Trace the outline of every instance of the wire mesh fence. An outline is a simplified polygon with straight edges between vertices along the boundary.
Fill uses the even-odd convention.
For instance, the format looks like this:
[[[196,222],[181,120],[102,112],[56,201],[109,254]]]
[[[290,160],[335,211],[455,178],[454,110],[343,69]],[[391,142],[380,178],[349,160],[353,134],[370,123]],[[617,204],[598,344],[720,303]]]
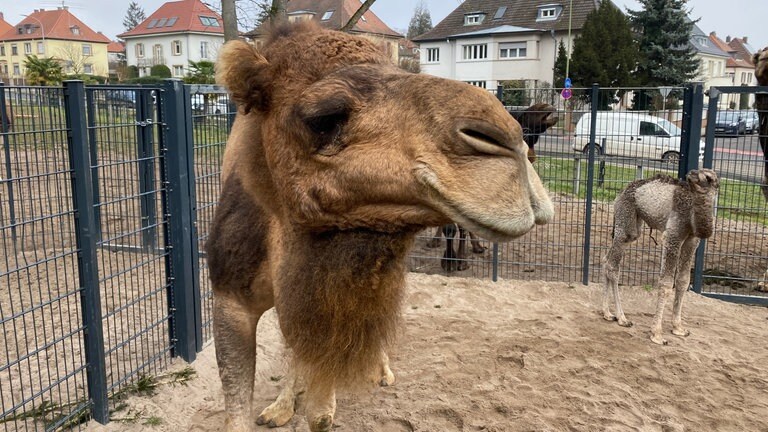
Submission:
[[[0,262],[0,401],[2,405],[1,431],[77,429],[89,417],[104,422],[119,409],[118,399],[143,378],[159,374],[177,355],[190,362],[211,338],[212,295],[205,258],[205,244],[220,191],[219,179],[226,140],[236,112],[223,89],[215,86],[184,86],[173,80],[156,87],[72,85],[50,88],[0,87],[0,137],[4,151],[0,168],[0,226],[3,256]],[[525,113],[548,123],[546,131],[537,136],[536,125],[520,120],[527,138],[536,134],[534,168],[550,191],[557,212],[553,221],[514,241],[497,245],[454,226],[450,256],[443,227],[428,228],[419,236],[409,258],[411,271],[477,277],[579,282],[600,282],[601,259],[609,246],[613,227],[612,200],[631,181],[660,173],[678,176],[694,165],[713,167],[723,179],[716,211],[716,234],[702,246],[695,270],[700,288],[707,293],[747,302],[763,302],[768,296],[755,290],[768,267],[767,209],[759,187],[765,161],[758,140],[768,134],[747,123],[756,109],[728,110],[729,103],[768,89],[745,88],[710,91],[709,107],[689,89],[573,89],[574,98],[565,102],[557,89],[505,89],[498,95],[516,117]],[[621,284],[652,286],[659,272],[662,234],[645,230],[625,254]],[[721,131],[720,117],[730,119]]]

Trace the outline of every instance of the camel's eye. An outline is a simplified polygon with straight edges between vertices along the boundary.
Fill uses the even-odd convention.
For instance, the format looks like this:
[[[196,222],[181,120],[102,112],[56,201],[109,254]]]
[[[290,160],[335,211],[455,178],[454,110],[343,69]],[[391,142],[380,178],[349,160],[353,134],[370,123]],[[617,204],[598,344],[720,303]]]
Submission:
[[[309,129],[315,134],[329,136],[333,136],[338,134],[342,126],[348,120],[348,114],[345,110],[339,112],[335,112],[322,115],[318,115],[306,118],[304,120]]]

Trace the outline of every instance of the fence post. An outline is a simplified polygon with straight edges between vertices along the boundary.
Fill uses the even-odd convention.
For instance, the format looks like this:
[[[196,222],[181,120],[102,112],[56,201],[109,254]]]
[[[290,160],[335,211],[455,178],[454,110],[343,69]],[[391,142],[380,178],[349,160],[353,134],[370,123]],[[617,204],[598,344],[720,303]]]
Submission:
[[[194,172],[193,168],[191,111],[187,99],[189,92],[185,92],[183,82],[178,79],[165,79],[162,84],[161,101],[163,116],[163,136],[167,194],[168,234],[165,241],[170,250],[171,270],[168,274],[170,295],[169,304],[171,319],[172,340],[176,343],[172,355],[178,355],[188,362],[194,361],[197,353],[202,347],[202,324],[199,281],[194,276],[194,266],[198,265],[193,218],[194,191],[192,184]]]
[[[497,283],[498,279],[499,257],[499,246],[498,242],[492,242],[492,281]],[[503,86],[498,85],[496,95],[497,99],[503,104]]]
[[[85,95],[85,87],[82,80],[64,81],[65,114],[68,132],[67,140],[69,160],[72,171],[71,183],[75,212],[75,232],[78,252],[77,256],[79,284],[81,291],[81,303],[84,332],[84,341],[87,366],[87,381],[88,393],[92,402],[92,416],[98,422],[104,424],[109,420],[105,359],[97,259],[97,243],[98,231],[95,225],[93,193],[92,171],[86,122]]]
[[[153,192],[155,188],[154,149],[153,129],[154,117],[152,90],[139,89],[136,101],[137,154],[139,179],[142,248],[147,251],[155,251],[157,246],[156,241],[157,237],[156,202]]]
[[[94,165],[98,163],[98,142],[96,130],[96,113],[94,95],[94,91],[86,91],[87,124],[90,144],[89,148],[91,160]],[[99,205],[100,201],[98,170],[92,170],[93,195],[94,207],[94,222],[96,229],[96,241],[102,241],[101,230],[101,209]]]
[[[716,87],[711,87],[709,91],[709,102],[707,114],[708,121],[706,129],[705,141],[705,149],[703,163],[703,168],[712,168],[713,164],[713,156],[715,140],[715,119],[717,114],[720,92]],[[701,294],[703,282],[704,256],[707,240],[705,239],[700,242],[696,252],[694,264],[693,291]],[[697,106],[694,102],[693,108],[699,108],[692,110],[690,115],[698,118],[699,128],[702,122],[703,104],[703,93],[701,96],[701,105]],[[698,140],[696,147],[696,155],[698,160]],[[691,123],[695,123],[696,119],[693,119]],[[699,129],[698,135],[701,134]]]
[[[8,193],[9,205],[9,222],[11,230],[12,243],[16,248],[17,240],[14,191],[12,179],[13,175],[11,168],[12,163],[9,136],[7,133],[2,134],[5,163],[5,182]],[[10,132],[10,128],[12,123],[10,117],[12,113],[6,111],[7,102],[6,95],[5,84],[0,81],[0,131],[4,132]]]
[[[589,282],[589,270],[590,254],[591,232],[592,200],[594,176],[595,147],[597,111],[599,92],[599,88],[598,84],[593,84],[591,90],[591,101],[590,136],[588,157],[586,195],[585,200],[585,223],[584,230],[585,236],[583,250],[583,272],[582,283],[587,286]]]
[[[683,112],[680,151],[680,163],[678,169],[678,178],[685,178],[686,173],[698,167],[699,145],[701,139],[702,113],[704,105],[703,94],[703,88],[701,84],[693,84],[686,87],[684,91],[683,104]]]

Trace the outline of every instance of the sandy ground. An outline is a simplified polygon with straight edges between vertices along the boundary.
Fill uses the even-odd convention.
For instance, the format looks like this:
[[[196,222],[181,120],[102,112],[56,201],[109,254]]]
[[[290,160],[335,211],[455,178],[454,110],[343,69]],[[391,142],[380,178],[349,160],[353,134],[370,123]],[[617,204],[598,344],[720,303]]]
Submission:
[[[768,362],[768,309],[731,304],[688,293],[683,316],[692,334],[684,339],[669,334],[669,346],[656,346],[647,339],[656,294],[640,288],[623,288],[624,309],[636,325],[630,330],[605,321],[597,314],[601,287],[530,281],[487,281],[410,273],[401,338],[391,358],[397,381],[394,386],[355,394],[339,394],[335,431],[367,432],[432,431],[764,431],[768,430],[768,377],[764,367]],[[164,387],[153,397],[130,397],[127,408],[113,417],[136,418],[135,422],[114,422],[105,427],[91,422],[85,431],[218,431],[223,423],[223,398],[216,370],[214,346],[207,347],[192,365],[198,374],[187,386]],[[257,412],[269,404],[279,392],[285,357],[273,318],[261,320],[254,405]],[[305,419],[298,414],[288,425],[274,431],[308,431]],[[670,310],[666,311],[665,332],[669,331]],[[160,425],[145,424],[149,418],[159,419]],[[179,362],[170,369],[179,369],[187,365]]]

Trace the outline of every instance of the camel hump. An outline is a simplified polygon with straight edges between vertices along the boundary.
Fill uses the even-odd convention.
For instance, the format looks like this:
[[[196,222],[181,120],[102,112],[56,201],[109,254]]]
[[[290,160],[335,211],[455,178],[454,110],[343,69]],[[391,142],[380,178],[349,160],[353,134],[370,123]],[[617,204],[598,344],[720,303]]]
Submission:
[[[266,236],[268,223],[265,213],[250,197],[245,190],[240,180],[236,175],[232,175],[225,181],[205,248],[210,272],[210,279],[215,290],[219,292],[226,291],[244,294],[249,292],[249,287],[262,263],[267,257],[267,240]]]

